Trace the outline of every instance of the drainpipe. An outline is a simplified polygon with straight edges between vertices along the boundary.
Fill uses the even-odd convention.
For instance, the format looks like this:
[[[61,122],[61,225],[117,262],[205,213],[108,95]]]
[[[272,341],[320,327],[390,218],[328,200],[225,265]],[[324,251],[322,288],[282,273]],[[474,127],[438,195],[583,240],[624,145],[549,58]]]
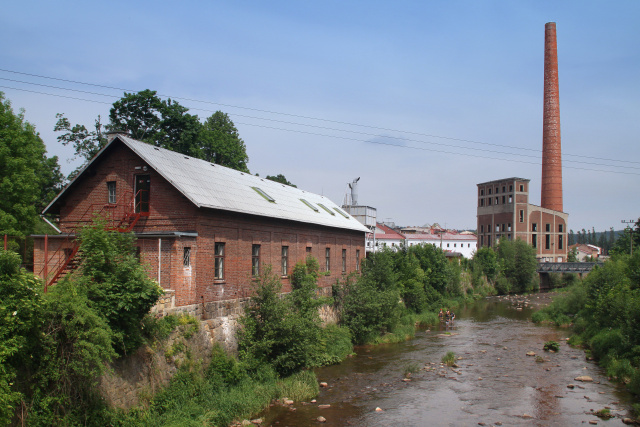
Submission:
[[[45,283],[45,287],[44,291],[45,293],[47,292],[48,274],[48,234],[45,234],[44,239],[44,261],[43,278]]]
[[[161,262],[162,264],[161,257],[161,244],[162,240],[160,237],[158,240],[158,285],[161,286]]]

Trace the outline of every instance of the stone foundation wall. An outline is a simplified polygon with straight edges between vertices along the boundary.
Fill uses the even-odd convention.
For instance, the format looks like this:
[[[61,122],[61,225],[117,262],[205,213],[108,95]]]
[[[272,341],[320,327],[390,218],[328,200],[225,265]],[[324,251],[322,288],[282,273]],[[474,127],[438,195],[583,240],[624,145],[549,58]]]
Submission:
[[[200,319],[199,330],[187,339],[184,334],[192,325],[180,326],[170,337],[155,348],[143,347],[134,354],[112,363],[108,372],[101,377],[100,389],[108,404],[118,408],[128,409],[148,402],[150,398],[168,384],[180,365],[186,361],[188,353],[192,363],[201,363],[204,368],[209,364],[214,346],[219,345],[229,354],[237,354],[238,343],[236,335],[239,325],[239,318],[243,315],[245,306],[250,302],[250,298],[242,298],[231,300],[175,307],[174,291],[167,291],[151,311],[158,316],[187,314]],[[338,323],[338,314],[334,306],[325,305],[319,308],[323,324]],[[319,295],[330,295],[331,290],[319,289]]]

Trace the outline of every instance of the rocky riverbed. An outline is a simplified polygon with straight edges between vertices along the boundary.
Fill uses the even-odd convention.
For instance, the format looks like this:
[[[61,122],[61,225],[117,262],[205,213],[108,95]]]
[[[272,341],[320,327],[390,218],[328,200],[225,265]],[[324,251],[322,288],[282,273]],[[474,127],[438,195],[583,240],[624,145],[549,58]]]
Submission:
[[[551,295],[540,294],[531,296],[494,297],[470,305],[458,311],[455,326],[421,331],[415,339],[404,343],[357,349],[356,356],[339,365],[317,369],[316,374],[325,387],[321,387],[319,396],[312,402],[279,402],[260,417],[260,425],[287,426],[324,425],[341,426],[356,425],[379,426],[400,425],[404,426],[515,425],[565,426],[570,425],[623,425],[630,422],[631,396],[619,385],[609,382],[604,372],[584,355],[581,349],[573,348],[566,343],[567,331],[532,324],[529,319],[534,307],[548,303]],[[448,366],[440,361],[449,350],[456,354],[454,365]],[[543,346],[546,341],[556,341],[560,344],[557,352],[544,351]]]

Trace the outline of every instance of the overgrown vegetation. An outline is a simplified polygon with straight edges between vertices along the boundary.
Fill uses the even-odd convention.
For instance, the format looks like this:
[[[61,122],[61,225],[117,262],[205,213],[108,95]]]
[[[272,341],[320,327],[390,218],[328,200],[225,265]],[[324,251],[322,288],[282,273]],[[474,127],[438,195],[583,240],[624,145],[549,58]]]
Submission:
[[[32,425],[53,425],[100,424],[101,399],[96,393],[96,384],[107,363],[120,354],[133,350],[142,340],[142,319],[160,295],[160,288],[146,277],[143,266],[138,264],[129,235],[105,232],[100,221],[82,230],[80,238],[82,267],[78,272],[62,279],[45,294],[41,281],[20,268],[20,257],[12,252],[0,250],[0,423],[9,424],[20,406],[20,421]]]
[[[450,351],[449,351],[442,357],[441,362],[444,364],[451,367],[455,364],[456,356],[454,352]]]
[[[267,364],[262,364],[250,373],[242,362],[224,353],[223,349],[217,348],[213,351],[211,363],[204,371],[199,365],[183,365],[172,380],[170,385],[152,398],[148,406],[127,412],[107,413],[111,424],[115,426],[155,426],[164,425],[197,426],[207,425],[226,426],[237,420],[248,418],[264,409],[275,399],[289,398],[298,401],[312,399],[318,392],[318,384],[314,374],[310,371],[304,370],[283,379]]]
[[[549,322],[559,325],[571,325],[573,331],[576,335],[570,340],[570,344],[586,346],[593,357],[607,370],[607,374],[626,384],[632,393],[640,396],[640,253],[634,253],[633,257],[626,255],[615,256],[601,267],[595,267],[584,280],[576,283],[569,288],[550,305],[535,313],[532,319],[536,322]]]

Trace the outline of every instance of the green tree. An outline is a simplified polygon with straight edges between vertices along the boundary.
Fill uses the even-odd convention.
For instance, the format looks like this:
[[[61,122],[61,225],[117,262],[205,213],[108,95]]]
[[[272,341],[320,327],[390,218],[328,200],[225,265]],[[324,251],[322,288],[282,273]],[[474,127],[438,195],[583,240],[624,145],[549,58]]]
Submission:
[[[250,172],[247,166],[248,158],[244,141],[239,136],[238,131],[233,122],[225,112],[217,111],[206,119],[202,127],[199,137],[199,153],[198,157],[217,164],[245,172]]]
[[[441,295],[445,294],[450,272],[447,259],[442,249],[436,247],[430,244],[414,245],[408,248],[407,252],[415,256],[425,274],[425,285],[435,290]]]
[[[279,174],[275,176],[268,175],[267,174],[266,179],[276,182],[277,182],[297,188],[297,186],[287,180],[285,176],[283,174]]]
[[[109,129],[114,130],[127,130],[133,138],[155,146],[164,148],[194,157],[199,157],[198,137],[202,126],[197,116],[189,114],[187,108],[172,100],[161,100],[154,91],[148,89],[135,93],[125,93],[123,97],[114,103],[109,115],[110,120]]]
[[[397,274],[394,270],[393,253],[389,250],[372,254],[365,259],[362,265],[362,276],[355,280],[348,279],[342,286],[343,297],[342,314],[342,324],[349,328],[356,344],[366,343],[382,333],[392,330],[397,324],[401,314],[402,307],[399,303],[400,299],[400,290],[397,280]]]
[[[487,247],[480,247],[475,253],[472,259],[474,264],[478,264],[483,274],[491,281],[495,280],[497,274],[499,270],[499,266],[496,253],[493,248]]]
[[[39,355],[37,341],[40,335],[40,331],[43,318],[42,314],[43,294],[42,284],[31,274],[20,268],[21,260],[20,256],[12,252],[0,250],[0,424],[7,425],[13,416],[16,405],[24,398],[24,390],[20,390],[16,385],[16,378],[19,371],[32,373],[35,362],[33,356],[38,359]]]
[[[55,115],[58,120],[54,128],[54,132],[65,132],[56,139],[65,146],[70,144],[74,147],[75,153],[73,159],[81,158],[84,159],[84,163],[69,174],[67,180],[72,180],[89,161],[98,153],[100,149],[106,145],[107,141],[106,135],[104,133],[100,115],[95,121],[95,130],[90,131],[83,125],[77,124],[71,127],[71,124],[64,114],[59,113]]]
[[[57,138],[64,145],[72,144],[75,150],[75,157],[85,159],[85,165],[107,142],[104,130],[127,131],[132,138],[160,147],[212,162],[248,173],[246,147],[235,126],[226,113],[217,111],[202,124],[197,115],[189,114],[187,108],[170,99],[162,100],[155,91],[147,89],[136,93],[125,93],[123,97],[114,103],[109,115],[110,123],[103,127],[99,116],[95,123],[95,131],[88,131],[84,125],[71,125],[68,119],[62,114],[57,114],[58,122],[53,130],[64,133]],[[78,172],[79,168],[70,176],[70,180]]]
[[[503,276],[509,281],[511,285],[510,290],[517,292],[525,292],[532,291],[536,276],[537,262],[535,249],[525,242],[519,239],[515,241],[505,239],[501,239],[498,245],[497,254]]]
[[[38,215],[60,188],[62,177],[60,173],[57,157],[47,158],[45,145],[35,130],[34,126],[24,120],[24,112],[15,115],[9,101],[5,99],[4,94],[0,92],[0,195],[0,234],[6,234],[24,236],[33,232],[36,226],[40,222]]]
[[[578,261],[577,256],[577,250],[575,247],[568,252],[567,262],[576,262]]]
[[[84,288],[91,307],[106,320],[113,333],[114,339],[114,348],[121,354],[135,350],[142,342],[141,321],[162,294],[162,290],[157,283],[150,279],[145,270],[136,257],[133,233],[122,233],[106,231],[104,221],[98,218],[93,224],[84,228],[80,234],[80,247],[78,253],[81,267],[74,278],[77,287]]]
[[[611,249],[611,254],[630,254],[632,250],[635,254],[640,248],[640,217],[633,227],[628,227],[619,235]]]
[[[282,284],[279,277],[271,272],[271,267],[267,265],[256,284],[255,292],[250,304],[246,306],[244,315],[240,320],[241,328],[238,333],[238,349],[240,357],[251,370],[257,370],[262,363],[272,366],[276,372],[282,376],[289,375],[313,364],[319,350],[320,324],[317,308],[314,303],[315,293],[314,272],[306,271],[306,266],[295,268],[293,274],[295,285],[294,295],[280,296]]]

